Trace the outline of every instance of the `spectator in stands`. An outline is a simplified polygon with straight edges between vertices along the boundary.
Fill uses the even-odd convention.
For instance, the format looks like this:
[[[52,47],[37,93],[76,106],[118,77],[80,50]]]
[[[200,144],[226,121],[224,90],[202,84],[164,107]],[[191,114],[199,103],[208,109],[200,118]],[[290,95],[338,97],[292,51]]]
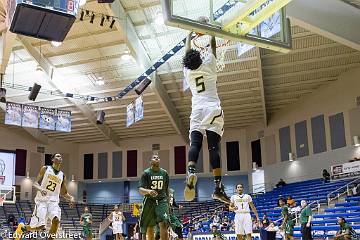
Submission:
[[[291,195],[287,197],[287,205],[291,208],[296,206],[296,200],[292,198],[292,196]]]
[[[214,224],[211,228],[211,229],[213,235],[213,239],[216,240],[225,240],[224,234],[221,233],[215,225]]]
[[[229,219],[226,215],[223,219],[221,226],[221,231],[229,231],[230,224],[231,224]]]
[[[277,184],[276,185],[277,188],[281,187],[286,186],[286,182],[281,178]]]
[[[301,209],[300,218],[301,230],[302,240],[312,240],[311,226],[312,216],[312,211],[310,207],[311,206],[308,206],[306,201],[302,199],[301,204]]]
[[[215,213],[212,218],[213,218],[213,223],[212,221],[211,227],[215,225],[217,227],[219,227],[221,222],[221,219],[218,213],[216,211]]]
[[[330,180],[330,176],[329,172],[325,169],[323,169],[323,173],[322,174],[324,182],[325,183],[329,182]]]
[[[335,240],[350,240],[357,239],[357,234],[353,229],[347,222],[344,217],[339,217],[338,220],[338,222],[340,226],[340,230],[336,233]]]
[[[270,221],[267,216],[267,213],[264,213],[262,220],[262,224],[263,228],[267,228],[269,226],[270,222]]]

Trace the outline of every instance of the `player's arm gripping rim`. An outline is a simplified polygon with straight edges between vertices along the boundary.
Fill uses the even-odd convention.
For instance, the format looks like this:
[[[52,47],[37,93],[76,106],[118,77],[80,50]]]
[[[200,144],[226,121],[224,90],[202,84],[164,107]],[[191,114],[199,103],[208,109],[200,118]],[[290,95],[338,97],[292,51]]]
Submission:
[[[45,196],[47,195],[47,191],[41,187],[40,183],[41,183],[45,174],[47,167],[45,166],[43,166],[40,171],[36,179],[33,184],[33,187],[43,195],[41,196]]]
[[[61,196],[66,200],[69,202],[69,205],[72,209],[75,205],[75,201],[73,196],[68,193],[67,186],[67,180],[65,175],[61,186],[60,195]]]

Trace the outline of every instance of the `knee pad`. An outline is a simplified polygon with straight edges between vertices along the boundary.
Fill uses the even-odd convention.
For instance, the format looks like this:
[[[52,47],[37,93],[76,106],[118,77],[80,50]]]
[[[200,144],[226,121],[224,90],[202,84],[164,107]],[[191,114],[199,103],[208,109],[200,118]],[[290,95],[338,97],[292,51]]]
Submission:
[[[188,160],[191,161],[197,162],[199,156],[199,152],[200,152],[202,146],[203,136],[200,132],[196,131],[192,131],[191,134],[191,142],[189,151]]]
[[[221,136],[216,133],[211,131],[207,131],[208,146],[210,162],[213,169],[220,168],[220,144]]]

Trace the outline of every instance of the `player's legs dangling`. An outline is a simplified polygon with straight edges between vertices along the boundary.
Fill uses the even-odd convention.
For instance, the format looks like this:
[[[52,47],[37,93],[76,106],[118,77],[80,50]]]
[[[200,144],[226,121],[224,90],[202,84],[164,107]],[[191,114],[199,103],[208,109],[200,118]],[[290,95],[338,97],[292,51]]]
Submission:
[[[226,203],[229,203],[229,199],[224,190],[224,187],[221,181],[222,177],[220,159],[220,146],[221,136],[215,132],[206,130],[206,134],[208,142],[208,147],[209,153],[210,163],[213,169],[213,173],[215,186],[215,190],[212,196],[214,200],[215,199]]]
[[[195,197],[195,188],[197,180],[197,176],[195,175],[196,171],[196,166],[201,148],[202,148],[203,136],[203,134],[199,131],[195,130],[191,132],[190,137],[191,140],[189,153],[188,156],[189,161],[188,164],[187,176],[186,185],[184,192],[184,196],[186,201],[192,201]]]

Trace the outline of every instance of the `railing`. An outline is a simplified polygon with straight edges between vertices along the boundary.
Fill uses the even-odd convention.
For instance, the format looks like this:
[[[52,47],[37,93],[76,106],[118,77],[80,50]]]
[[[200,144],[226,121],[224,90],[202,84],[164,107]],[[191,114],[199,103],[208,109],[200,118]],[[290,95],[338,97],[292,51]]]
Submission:
[[[356,178],[356,179],[337,189],[327,194],[327,204],[330,205],[331,201],[337,200],[344,195],[349,195],[350,193],[350,186],[356,184],[356,185],[360,184],[360,178]],[[335,197],[331,197],[331,196],[335,194]]]

